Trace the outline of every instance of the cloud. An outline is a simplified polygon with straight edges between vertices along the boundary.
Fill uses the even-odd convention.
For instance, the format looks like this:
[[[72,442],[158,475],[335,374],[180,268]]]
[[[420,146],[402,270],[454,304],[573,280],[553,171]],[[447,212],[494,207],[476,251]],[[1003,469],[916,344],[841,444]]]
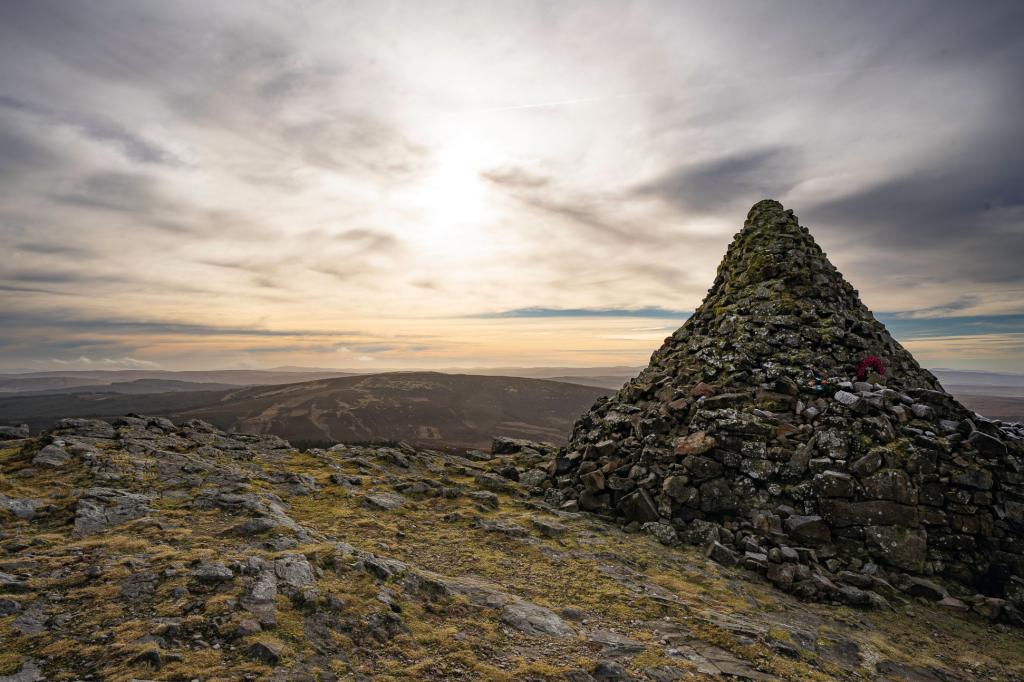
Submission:
[[[358,357],[357,360],[361,362],[374,362],[375,360],[374,358],[369,356],[364,355]]]
[[[236,355],[236,360],[228,366],[232,368],[247,369],[255,369],[259,368],[259,363],[252,358],[248,352],[238,352]]]
[[[672,311],[654,307],[631,309],[564,309],[528,308],[476,315],[472,317],[485,318],[537,318],[560,317],[632,317],[684,319],[690,316],[691,312]]]
[[[160,369],[162,364],[152,361],[142,360],[130,357],[112,358],[101,358],[94,360],[84,356],[73,360],[51,359],[52,363],[64,366],[77,364],[89,366],[119,368],[120,369]]]
[[[798,184],[801,173],[795,149],[790,146],[732,152],[709,159],[676,167],[655,180],[638,186],[635,190],[639,196],[651,195],[659,197],[686,214],[695,215],[715,214],[724,210],[748,207],[761,199],[781,197]]]
[[[0,107],[26,114],[47,125],[69,127],[85,137],[98,142],[109,144],[117,148],[130,160],[141,163],[173,163],[173,159],[166,151],[132,133],[115,123],[75,113],[62,113],[8,96],[0,95]]]
[[[335,348],[335,352],[340,353],[349,353],[352,351],[346,347],[342,346]]]

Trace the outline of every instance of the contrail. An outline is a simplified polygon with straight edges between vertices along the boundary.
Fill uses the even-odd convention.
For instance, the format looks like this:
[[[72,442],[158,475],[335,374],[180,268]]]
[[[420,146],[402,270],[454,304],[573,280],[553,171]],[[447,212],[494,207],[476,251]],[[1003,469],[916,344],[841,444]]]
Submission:
[[[545,103],[524,105],[485,109],[462,112],[458,112],[454,115],[467,115],[496,112],[556,106],[567,104],[603,101],[624,98],[640,96],[651,94],[647,92],[639,92],[619,95],[579,99],[561,101]]]

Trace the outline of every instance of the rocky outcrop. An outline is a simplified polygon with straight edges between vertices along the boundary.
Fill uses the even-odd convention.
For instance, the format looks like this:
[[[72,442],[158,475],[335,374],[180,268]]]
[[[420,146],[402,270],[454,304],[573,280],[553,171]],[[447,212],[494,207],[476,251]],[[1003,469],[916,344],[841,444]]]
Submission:
[[[668,545],[676,538],[709,540],[700,523],[713,522],[721,549],[715,550],[801,594],[834,592],[812,582],[806,568],[820,575],[884,565],[892,572],[940,576],[1000,598],[1008,574],[1024,572],[1024,425],[988,420],[962,407],[877,321],[791,212],[772,200],[756,204],[729,247],[703,305],[652,356],[649,367],[611,398],[601,399],[576,422],[568,446],[521,477],[550,504],[588,511],[638,530],[654,523],[668,527],[655,535]],[[884,373],[855,377],[856,363],[872,355],[882,361]]]
[[[19,424],[17,425],[12,425],[0,426],[0,441],[23,439],[27,439],[30,435],[29,426],[26,424]]]

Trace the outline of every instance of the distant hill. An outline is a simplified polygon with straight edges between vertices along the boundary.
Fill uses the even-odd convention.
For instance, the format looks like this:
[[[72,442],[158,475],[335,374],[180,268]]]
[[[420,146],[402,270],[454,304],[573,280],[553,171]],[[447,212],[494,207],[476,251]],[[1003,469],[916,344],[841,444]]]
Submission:
[[[607,389],[537,379],[443,374],[434,372],[410,372],[330,379],[285,386],[252,388],[236,391],[219,403],[181,413],[181,418],[199,418],[225,429],[253,433],[269,433],[288,439],[321,439],[347,442],[382,439],[401,439],[414,445],[489,448],[492,436],[508,436],[563,444],[573,420],[599,396],[613,393]]]
[[[239,386],[225,383],[203,383],[161,379],[139,379],[129,382],[115,382],[108,384],[92,384],[52,388],[44,390],[18,391],[17,396],[36,396],[78,393],[154,394],[158,393],[212,391],[232,389]]]
[[[64,392],[59,389],[77,389],[88,386],[99,391],[105,386],[151,380],[173,382],[166,385],[178,387],[159,388],[158,383],[148,392],[159,392],[175,390],[210,390],[216,386],[194,389],[181,387],[181,384],[215,384],[225,386],[246,386],[287,384],[331,377],[359,376],[355,373],[334,370],[312,371],[231,370],[195,371],[142,370],[96,370],[74,371],[70,370],[13,374],[0,374],[0,394],[37,393],[41,391]],[[120,393],[130,391],[113,389]]]
[[[324,379],[284,385],[237,388],[226,390],[127,395],[109,392],[0,397],[0,424],[27,422],[35,434],[60,418],[73,416],[109,419],[131,412],[168,417],[176,421],[197,417],[230,431],[273,434],[292,440],[333,440],[343,442],[397,439],[421,445],[488,449],[493,436],[499,435],[564,444],[572,421],[599,396],[614,392],[608,389],[539,379],[441,374],[433,372],[406,372]]]

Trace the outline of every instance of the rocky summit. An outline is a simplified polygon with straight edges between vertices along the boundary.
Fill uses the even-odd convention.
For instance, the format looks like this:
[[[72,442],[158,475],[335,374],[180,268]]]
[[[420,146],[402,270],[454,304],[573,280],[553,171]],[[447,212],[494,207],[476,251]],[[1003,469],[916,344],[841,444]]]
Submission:
[[[780,588],[806,599],[882,602],[885,595],[936,577],[980,595],[973,609],[999,609],[1002,619],[1024,627],[1019,577],[1024,571],[1024,425],[987,420],[963,407],[877,321],[792,212],[773,200],[754,205],[741,231],[733,238],[703,305],[653,355],[648,368],[610,399],[601,399],[576,422],[569,445],[547,472],[545,500],[557,506],[576,508],[654,535],[665,544],[699,543],[714,560],[762,574]]]
[[[768,552],[769,571],[809,571],[823,602],[803,601],[788,587],[726,559],[742,544],[768,548],[770,535],[752,532],[723,537],[720,525],[690,522],[690,532],[704,532],[714,551],[673,544],[677,527],[656,523],[645,533],[632,533],[591,513],[553,507],[548,471],[561,465],[555,445],[497,437],[489,453],[352,445],[300,452],[275,436],[225,433],[200,420],[181,422],[133,414],[114,420],[64,419],[36,438],[10,438],[0,446],[0,682],[192,680],[234,682],[334,681],[653,682],[732,678],[762,682],[876,679],[897,681],[962,682],[1024,679],[1022,631],[1001,621],[1011,605],[928,580],[870,572],[841,571],[813,549],[774,547]]]

